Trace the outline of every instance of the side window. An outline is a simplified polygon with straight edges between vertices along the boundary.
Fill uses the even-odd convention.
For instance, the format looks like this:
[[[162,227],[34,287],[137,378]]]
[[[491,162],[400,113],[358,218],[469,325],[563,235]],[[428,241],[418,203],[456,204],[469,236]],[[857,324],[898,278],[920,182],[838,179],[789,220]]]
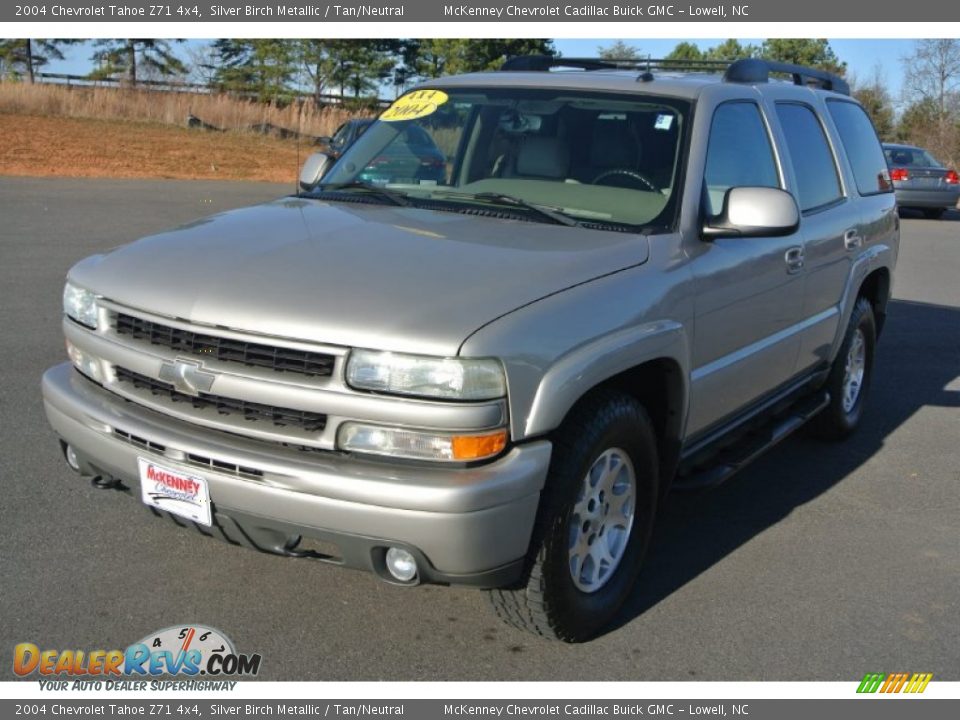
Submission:
[[[336,131],[332,137],[330,145],[337,149],[341,149],[345,146],[349,133],[349,126],[344,122]]]
[[[869,118],[861,107],[851,102],[830,100],[827,105],[851,164],[858,191],[862,195],[868,195],[893,191],[886,161],[874,128]]]
[[[777,112],[786,140],[797,182],[798,202],[802,211],[809,211],[829,204],[841,198],[842,193],[836,166],[821,123],[810,106],[791,103],[777,103]]]
[[[716,215],[721,212],[724,196],[729,188],[747,186],[780,187],[779,177],[770,140],[758,106],[751,102],[729,102],[721,105],[715,111],[712,122],[706,160],[705,175],[705,201],[707,214]]]

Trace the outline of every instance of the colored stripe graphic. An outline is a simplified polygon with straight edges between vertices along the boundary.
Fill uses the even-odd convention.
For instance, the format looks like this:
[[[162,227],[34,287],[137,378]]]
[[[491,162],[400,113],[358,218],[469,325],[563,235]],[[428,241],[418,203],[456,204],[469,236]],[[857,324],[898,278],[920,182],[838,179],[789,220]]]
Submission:
[[[880,690],[881,693],[895,693],[900,692],[900,690],[908,678],[907,673],[890,673]]]
[[[923,693],[933,676],[932,673],[915,673],[912,677],[904,692],[909,693]]]
[[[882,673],[867,673],[864,677],[856,692],[859,693],[876,693],[885,677]]]
[[[923,693],[929,683],[933,677],[933,673],[866,673],[856,691],[858,693],[878,693],[892,694],[904,692],[914,694]]]

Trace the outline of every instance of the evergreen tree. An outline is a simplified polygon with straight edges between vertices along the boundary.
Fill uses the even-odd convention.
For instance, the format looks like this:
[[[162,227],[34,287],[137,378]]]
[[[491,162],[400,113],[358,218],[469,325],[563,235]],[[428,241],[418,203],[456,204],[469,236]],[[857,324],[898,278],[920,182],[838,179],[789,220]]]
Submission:
[[[0,75],[23,72],[28,83],[33,83],[38,69],[52,60],[62,60],[64,56],[61,48],[81,41],[72,39],[27,39],[4,39],[0,41]]]
[[[526,55],[555,55],[556,51],[551,40],[537,39],[473,39],[433,38],[407,41],[401,51],[408,74],[426,78],[433,78],[447,75],[494,70],[500,67],[507,58]]]
[[[474,72],[497,69],[510,57],[530,55],[542,55],[553,56],[557,54],[552,40],[542,39],[506,38],[508,39],[472,39],[466,40],[466,63],[465,72]]]
[[[635,46],[628,45],[621,40],[617,40],[609,46],[601,46],[597,48],[598,56],[603,59],[608,60],[637,61],[642,59],[641,50]]]
[[[728,39],[723,42],[706,51],[703,59],[731,61],[748,58],[757,57],[759,53],[759,48],[751,44],[743,45],[736,39]]]
[[[760,50],[761,57],[772,60],[800,65],[823,70],[842,76],[846,73],[846,63],[838,58],[826,39],[793,39],[778,38],[765,40]]]
[[[91,58],[99,66],[90,74],[90,78],[99,79],[121,75],[126,84],[136,85],[139,73],[145,68],[164,76],[183,75],[188,71],[185,63],[172,52],[171,43],[183,43],[185,40],[139,39],[99,39],[94,44],[97,50]]]
[[[894,140],[896,133],[894,109],[890,95],[886,88],[879,66],[875,71],[871,82],[867,84],[861,84],[852,79],[853,90],[852,95],[860,102],[871,119],[881,140],[887,142]]]
[[[356,98],[362,95],[378,95],[381,84],[388,80],[394,80],[394,73],[406,52],[407,41],[385,39],[308,39],[298,41],[298,59],[302,61],[304,69],[309,79],[316,104],[322,103],[323,95],[339,92],[342,97],[351,92]]]
[[[220,89],[233,92],[254,94],[260,101],[268,102],[289,98],[292,94],[291,85],[297,73],[297,41],[283,39],[221,39],[214,42],[213,46],[219,64],[215,74],[215,83]]]
[[[705,56],[698,46],[691,42],[685,41],[677,44],[671,52],[664,57],[668,60],[690,61],[703,60]]]

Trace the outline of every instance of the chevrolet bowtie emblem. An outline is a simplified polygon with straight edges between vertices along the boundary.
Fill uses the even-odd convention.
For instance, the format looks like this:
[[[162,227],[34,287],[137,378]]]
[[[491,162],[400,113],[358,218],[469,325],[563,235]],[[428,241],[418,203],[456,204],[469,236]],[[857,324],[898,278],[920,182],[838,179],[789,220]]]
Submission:
[[[201,370],[202,365],[198,362],[192,362],[178,359],[172,363],[163,363],[160,369],[159,379],[172,385],[178,391],[185,394],[196,396],[203,392],[209,391],[216,376],[212,373]]]

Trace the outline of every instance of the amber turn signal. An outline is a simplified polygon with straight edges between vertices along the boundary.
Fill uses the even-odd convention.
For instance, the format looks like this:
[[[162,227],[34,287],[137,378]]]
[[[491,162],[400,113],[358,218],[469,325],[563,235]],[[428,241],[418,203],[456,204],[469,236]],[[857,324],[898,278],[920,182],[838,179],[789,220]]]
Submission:
[[[507,432],[505,428],[490,434],[478,435],[452,436],[451,441],[454,460],[467,461],[490,457],[499,453],[506,447],[507,439]]]

